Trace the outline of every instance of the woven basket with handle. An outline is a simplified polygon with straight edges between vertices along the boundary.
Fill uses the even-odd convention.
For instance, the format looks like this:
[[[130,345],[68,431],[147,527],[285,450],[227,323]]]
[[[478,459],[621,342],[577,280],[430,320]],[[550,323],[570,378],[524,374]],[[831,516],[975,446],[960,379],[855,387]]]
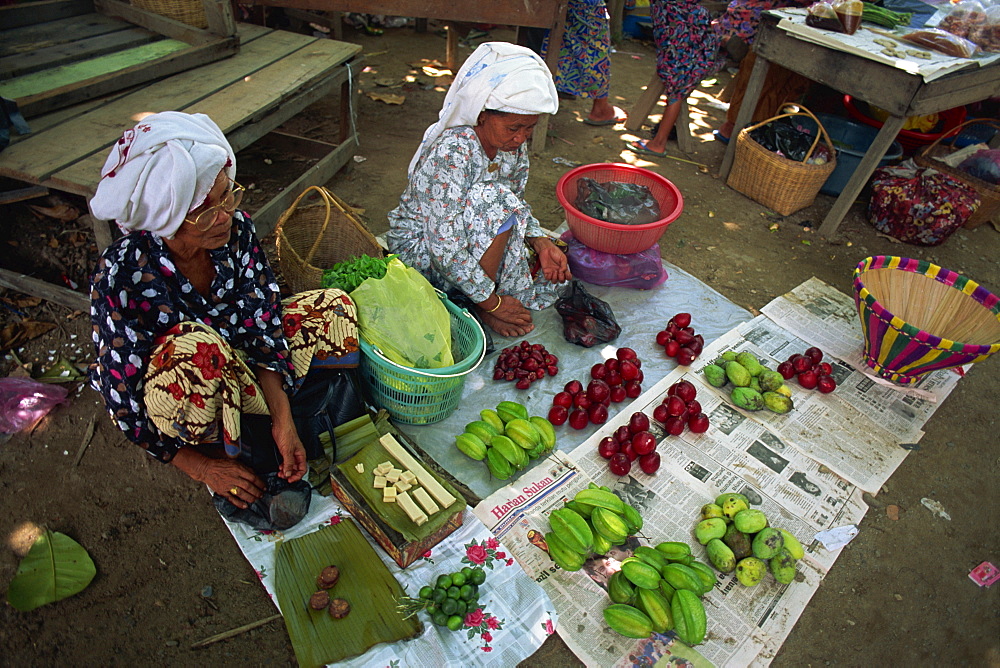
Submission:
[[[304,190],[281,216],[278,222],[277,249],[280,269],[285,282],[294,293],[322,287],[323,272],[337,263],[366,254],[375,257],[382,257],[383,250],[375,238],[356,217],[345,203],[327,189],[319,186],[311,186]],[[318,194],[323,203],[310,206],[300,206],[304,198],[313,193]]]
[[[959,135],[966,126],[977,124],[987,125],[1000,130],[1000,122],[988,119],[970,119],[957,126],[936,140],[914,156],[914,162],[923,167],[929,167],[948,175],[975,189],[980,197],[980,204],[966,222],[964,228],[975,228],[1000,214],[1000,185],[992,184],[945,163],[940,160],[954,151],[954,143]],[[941,141],[951,136],[951,142],[946,146],[941,145]]]
[[[823,125],[811,112],[797,104],[800,111],[781,114],[743,129],[737,135],[734,162],[727,182],[728,186],[782,215],[789,215],[812,204],[821,187],[836,167],[836,152],[833,144]],[[829,149],[830,159],[824,164],[810,164],[789,159],[770,151],[751,138],[749,133],[757,128],[782,118],[791,116],[806,116],[812,119],[819,129],[806,156],[806,161],[813,155],[821,138]]]
[[[131,4],[136,7],[199,28],[204,29],[208,27],[206,15],[202,0],[131,0]]]

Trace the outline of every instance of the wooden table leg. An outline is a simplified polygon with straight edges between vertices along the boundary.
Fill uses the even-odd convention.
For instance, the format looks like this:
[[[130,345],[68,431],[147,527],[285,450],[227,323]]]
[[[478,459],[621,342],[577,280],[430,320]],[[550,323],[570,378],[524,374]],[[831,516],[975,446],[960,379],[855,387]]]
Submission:
[[[827,237],[832,236],[877,166],[888,150],[905,122],[905,118],[891,115],[884,124],[825,218],[819,229],[819,233]]]
[[[458,53],[458,38],[457,31],[453,25],[448,24],[445,26],[446,34],[446,67],[454,73],[457,73]]]
[[[639,131],[664,91],[664,86],[658,75],[654,72],[652,77],[645,89],[629,113],[624,127],[631,132]]]
[[[747,87],[723,160],[720,170],[720,178],[724,183],[727,179],[732,167],[735,153],[737,134],[745,127],[749,125],[755,111],[770,63],[764,58],[758,56],[748,81]]]
[[[675,123],[675,128],[677,135],[677,142],[679,150],[685,153],[691,153],[694,149],[694,142],[690,130],[690,108],[685,97],[680,102],[680,109],[677,120]]]

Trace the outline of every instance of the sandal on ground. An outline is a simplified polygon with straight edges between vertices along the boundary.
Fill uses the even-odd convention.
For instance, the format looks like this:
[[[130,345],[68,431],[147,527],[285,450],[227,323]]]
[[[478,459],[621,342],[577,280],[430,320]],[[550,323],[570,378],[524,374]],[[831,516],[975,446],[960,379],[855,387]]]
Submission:
[[[665,149],[663,152],[658,152],[651,150],[646,147],[647,142],[640,140],[627,142],[627,148],[636,154],[649,155],[657,157],[666,157],[667,153]]]
[[[714,139],[724,144],[728,144],[730,140],[730,137],[727,137],[721,134],[720,130],[714,130],[712,134]]]

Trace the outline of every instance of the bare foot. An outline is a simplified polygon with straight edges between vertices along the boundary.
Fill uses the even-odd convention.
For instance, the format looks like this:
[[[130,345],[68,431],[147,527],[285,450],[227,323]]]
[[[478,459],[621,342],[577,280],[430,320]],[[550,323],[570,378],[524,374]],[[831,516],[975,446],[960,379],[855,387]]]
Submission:
[[[587,120],[593,123],[606,123],[612,120],[622,122],[627,119],[627,115],[625,111],[617,107],[611,105],[606,98],[601,99],[595,99],[590,112],[588,115]]]
[[[505,337],[514,338],[523,336],[531,332],[535,328],[534,324],[522,325],[518,325],[510,323],[499,318],[494,314],[481,311],[480,316],[485,324],[498,334]]]

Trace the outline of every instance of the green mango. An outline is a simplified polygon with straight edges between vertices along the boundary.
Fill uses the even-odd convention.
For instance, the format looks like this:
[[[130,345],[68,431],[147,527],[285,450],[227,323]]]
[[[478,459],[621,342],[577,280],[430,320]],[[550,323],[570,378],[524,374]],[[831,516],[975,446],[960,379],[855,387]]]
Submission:
[[[735,559],[738,561],[747,557],[752,556],[752,546],[751,539],[743,532],[738,530],[732,523],[727,529],[727,534],[721,539],[733,552]]]
[[[758,377],[751,377],[749,388],[758,391],[756,392],[761,392],[761,386]]]
[[[760,375],[764,369],[757,358],[752,353],[746,352],[742,352],[736,355],[736,361],[744,367],[752,377],[756,377]]]
[[[704,367],[702,371],[708,383],[714,387],[723,387],[728,381],[727,374],[723,368],[715,364],[709,364]]]
[[[745,410],[756,411],[764,408],[764,399],[760,392],[744,386],[734,388],[731,394],[731,399],[736,406]]]
[[[696,539],[704,546],[712,539],[720,538],[725,535],[727,525],[724,519],[720,518],[713,518],[700,521],[696,527],[695,532]]]
[[[738,355],[733,351],[726,351],[721,354],[721,358],[729,362],[736,361]]]
[[[804,548],[800,542],[795,536],[785,529],[779,528],[780,533],[781,532],[784,539],[784,549],[788,551],[793,558],[797,560],[803,558],[805,554]]]
[[[770,370],[765,370],[758,378],[762,390],[767,391],[775,391],[784,384],[784,379],[782,375],[776,371]]]
[[[736,564],[735,570],[738,581],[745,586],[749,587],[756,586],[763,578],[767,571],[767,565],[761,559],[754,557],[747,557]]]
[[[711,503],[703,506],[701,512],[701,519],[722,518],[724,517],[721,505]]]
[[[762,398],[764,403],[764,407],[773,412],[779,414],[787,414],[793,407],[793,403],[791,399],[777,392],[767,391],[762,394]]]
[[[780,553],[772,558],[769,562],[770,569],[776,581],[782,584],[789,584],[794,580],[796,572],[795,564],[797,560],[791,555],[787,549],[782,549]]]
[[[706,549],[709,559],[715,568],[721,572],[725,573],[729,573],[735,570],[737,561],[733,550],[720,539],[713,539],[706,545]]]
[[[784,539],[782,534],[779,530],[772,527],[769,527],[762,530],[755,535],[752,545],[752,549],[754,556],[762,560],[768,560],[780,553],[784,546]]]
[[[749,373],[740,363],[734,361],[729,363],[725,368],[726,375],[731,383],[737,387],[746,387],[750,385],[752,376]]]
[[[749,508],[746,498],[742,495],[732,495],[724,501],[722,505],[724,516],[731,521],[735,516],[738,513]]]
[[[747,509],[736,514],[733,519],[733,524],[738,530],[748,534],[754,534],[767,527],[768,523],[766,516],[763,511],[756,509]]]

